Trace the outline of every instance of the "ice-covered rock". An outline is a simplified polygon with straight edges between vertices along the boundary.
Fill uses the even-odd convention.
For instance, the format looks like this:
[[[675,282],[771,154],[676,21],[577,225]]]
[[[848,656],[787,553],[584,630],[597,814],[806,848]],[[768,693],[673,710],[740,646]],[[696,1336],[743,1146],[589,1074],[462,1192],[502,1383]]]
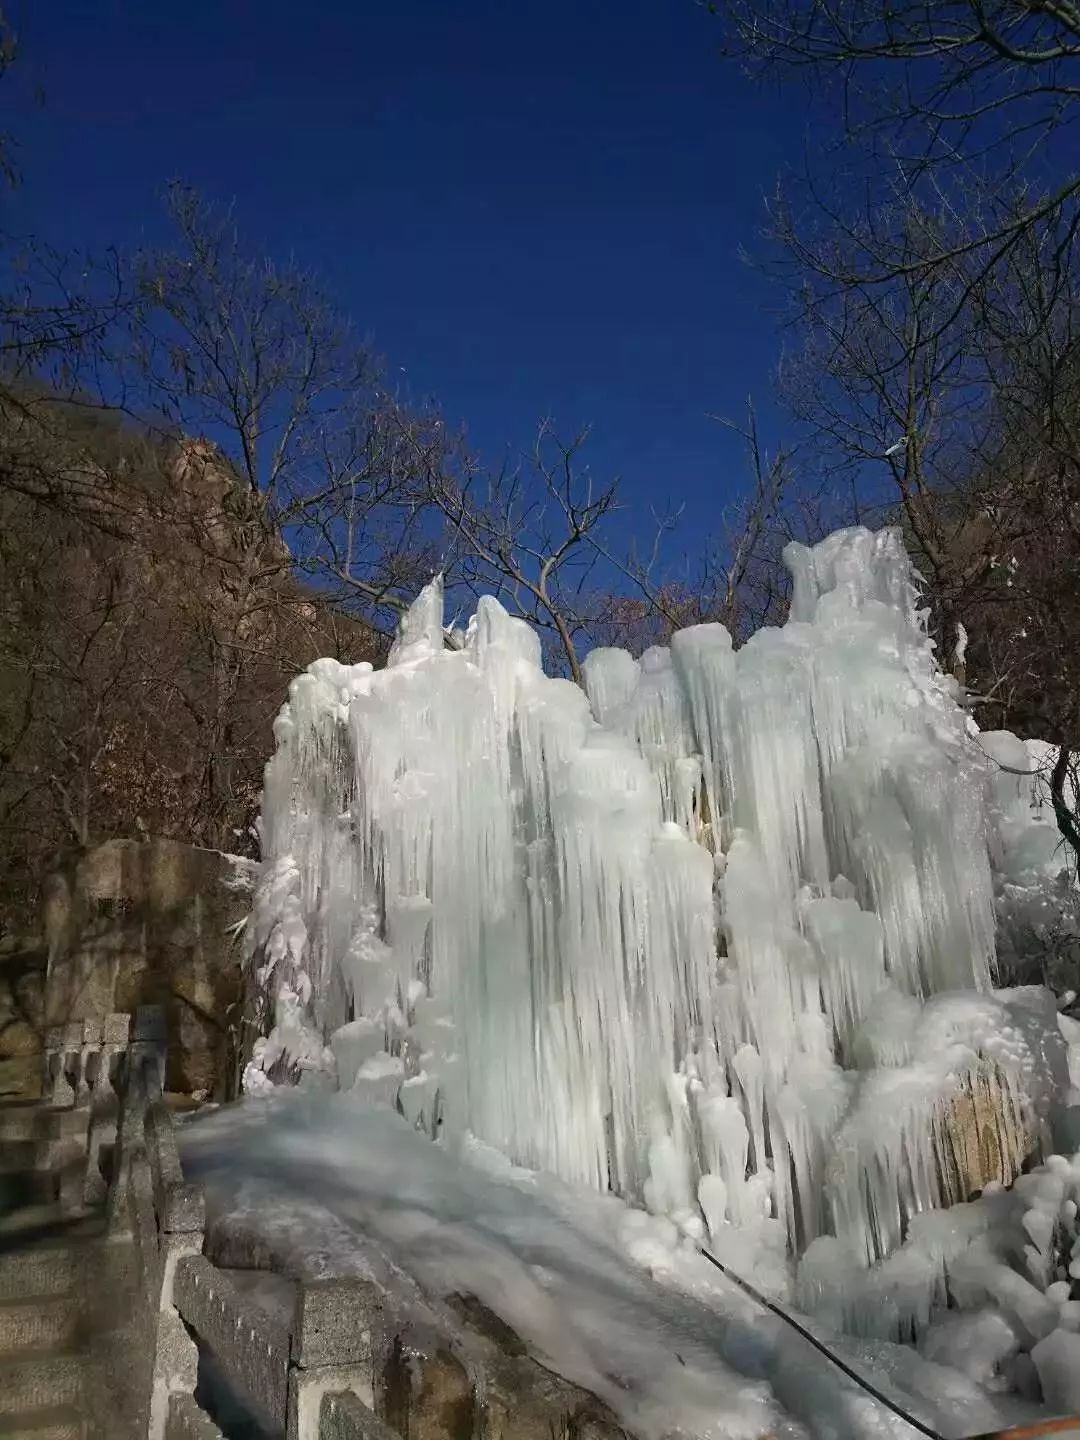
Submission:
[[[1061,1329],[1056,1329],[1037,1344],[1030,1352],[1039,1376],[1044,1401],[1053,1412],[1063,1415],[1075,1415],[1080,1413],[1080,1335]]]

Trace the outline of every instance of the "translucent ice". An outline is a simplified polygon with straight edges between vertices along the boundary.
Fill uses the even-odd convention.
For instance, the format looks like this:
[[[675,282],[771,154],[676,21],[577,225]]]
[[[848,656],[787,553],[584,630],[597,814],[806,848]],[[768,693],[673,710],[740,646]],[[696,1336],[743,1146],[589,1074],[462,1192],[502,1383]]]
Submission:
[[[898,1250],[913,1221],[954,1196],[941,1136],[950,1097],[990,1075],[1017,1117],[1039,1099],[1027,1041],[990,994],[996,937],[991,859],[1026,782],[991,780],[988,756],[1017,757],[1004,740],[979,749],[927,635],[915,578],[897,532],[852,530],[786,553],[794,581],[792,619],[735,649],[722,625],[691,626],[636,659],[617,649],[598,649],[583,663],[584,689],[543,673],[537,635],[485,596],[459,645],[446,645],[440,582],[431,583],[404,619],[385,671],[320,660],[292,684],[263,793],[264,859],[250,932],[271,1034],[250,1074],[252,1088],[314,1070],[374,1088],[429,1134],[473,1133],[517,1160],[581,1184],[647,1200],[686,1235],[782,1224],[794,1252],[809,1248],[804,1284],[828,1302],[828,1262],[863,1268]],[[897,1317],[927,1314],[941,1265],[897,1259]],[[1034,1215],[1027,1243],[1044,1245],[1045,1221]]]

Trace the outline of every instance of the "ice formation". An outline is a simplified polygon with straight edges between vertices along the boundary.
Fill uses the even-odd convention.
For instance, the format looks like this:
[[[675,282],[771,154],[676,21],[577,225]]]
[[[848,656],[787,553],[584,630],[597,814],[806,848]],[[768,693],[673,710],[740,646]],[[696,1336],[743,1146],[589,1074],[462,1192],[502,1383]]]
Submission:
[[[803,1262],[803,1294],[827,1303],[830,1265],[863,1269],[902,1250],[917,1217],[965,1195],[970,1179],[955,1152],[955,1108],[989,1092],[1008,1132],[998,1153],[1006,1181],[1037,1142],[1051,1083],[1031,1019],[993,990],[996,896],[991,860],[1008,802],[949,680],[936,665],[910,564],[896,531],[849,530],[785,555],[795,583],[789,623],[761,631],[737,652],[722,625],[692,626],[638,659],[604,648],[586,658],[584,688],[543,673],[537,636],[489,597],[481,599],[461,648],[444,644],[441,583],[433,581],[407,615],[384,671],[320,660],[294,682],[277,725],[262,807],[264,859],[250,935],[274,1023],[247,1072],[249,1090],[289,1077],[370,1090],[431,1134],[469,1131],[520,1163],[643,1202],[693,1236],[778,1229]],[[921,1315],[941,1269],[924,1264],[908,1310]]]

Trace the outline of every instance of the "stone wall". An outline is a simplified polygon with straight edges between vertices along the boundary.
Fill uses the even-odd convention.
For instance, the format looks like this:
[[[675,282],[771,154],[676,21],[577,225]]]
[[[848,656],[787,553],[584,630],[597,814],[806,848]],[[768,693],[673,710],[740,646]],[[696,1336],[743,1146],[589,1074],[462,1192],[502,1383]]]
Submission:
[[[44,994],[47,963],[47,953],[43,943],[35,937],[5,936],[0,943],[0,1097],[34,1099],[40,1095],[42,1038],[44,1019]]]
[[[169,1035],[168,1090],[225,1099],[235,1085],[235,1035],[238,1028],[241,987],[240,947],[234,929],[247,913],[250,897],[244,886],[243,861],[171,840],[113,840],[56,865],[43,887],[43,925],[49,965],[44,1000],[44,1024],[51,1026],[156,1004],[165,1008]]]

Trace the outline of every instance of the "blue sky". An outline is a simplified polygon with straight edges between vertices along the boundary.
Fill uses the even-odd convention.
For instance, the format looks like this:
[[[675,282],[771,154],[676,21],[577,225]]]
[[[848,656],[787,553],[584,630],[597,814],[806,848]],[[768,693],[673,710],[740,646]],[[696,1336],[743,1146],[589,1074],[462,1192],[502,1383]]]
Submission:
[[[707,415],[740,415],[754,393],[768,433],[781,423],[768,397],[779,344],[767,284],[739,259],[740,247],[759,249],[765,197],[786,162],[800,163],[809,121],[800,99],[759,90],[718,56],[715,23],[690,0],[313,0],[309,6],[256,0],[54,0],[13,9],[23,37],[21,64],[5,84],[3,127],[17,133],[23,184],[4,204],[12,229],[39,232],[59,245],[132,245],[162,237],[158,197],[168,178],[183,178],[215,200],[232,200],[247,238],[315,269],[416,395],[434,395],[485,451],[527,446],[538,419],[550,413],[563,433],[592,422],[591,460],[598,475],[621,472],[630,504],[682,500],[695,527],[709,525],[743,480],[739,447]]]

